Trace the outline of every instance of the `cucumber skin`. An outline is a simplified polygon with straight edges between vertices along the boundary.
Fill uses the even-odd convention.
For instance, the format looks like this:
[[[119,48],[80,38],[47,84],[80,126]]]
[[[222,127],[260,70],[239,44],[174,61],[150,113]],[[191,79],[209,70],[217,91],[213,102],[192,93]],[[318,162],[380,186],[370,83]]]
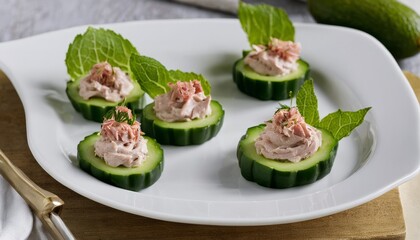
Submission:
[[[133,191],[138,191],[146,188],[150,186],[156,182],[160,177],[163,170],[164,164],[164,159],[163,150],[160,148],[162,158],[156,167],[152,171],[142,174],[133,174],[126,176],[116,175],[97,168],[91,164],[90,160],[84,158],[81,153],[81,148],[84,141],[93,136],[99,133],[94,133],[88,136],[78,144],[77,158],[79,162],[79,166],[81,169],[99,180],[117,187]],[[154,140],[147,136],[143,136],[149,141],[153,141],[155,145],[158,144]]]
[[[328,159],[319,162],[309,168],[298,171],[280,171],[264,165],[245,155],[241,143],[248,135],[243,135],[238,143],[237,152],[238,163],[241,170],[241,174],[246,180],[254,182],[264,187],[280,189],[289,188],[313,183],[329,174],[332,168],[338,147],[338,141],[329,154]]]
[[[110,110],[117,106],[121,102],[114,102],[116,103],[108,106],[93,104],[88,100],[80,101],[75,99],[71,93],[71,88],[74,83],[71,81],[67,81],[66,93],[73,107],[76,111],[81,113],[84,118],[88,120],[102,123],[104,119],[103,120],[103,116]],[[144,97],[144,93],[140,93],[138,97],[126,102],[125,105],[129,108],[134,112],[138,112],[143,107]],[[133,84],[137,84],[136,82]]]
[[[149,136],[156,139],[157,142],[164,145],[187,146],[190,145],[199,145],[209,140],[218,134],[223,124],[224,114],[224,109],[223,113],[216,123],[197,128],[187,129],[166,128],[155,124],[154,118],[158,118],[155,116],[146,116],[144,113],[147,111],[143,111],[141,117],[141,125],[142,131],[146,133]],[[223,107],[217,101],[211,100],[212,104],[217,104],[221,108]],[[143,109],[152,107],[152,103],[148,105]]]
[[[276,82],[272,81],[264,81],[247,77],[242,72],[237,70],[237,64],[243,60],[243,58],[236,60],[233,66],[233,79],[237,86],[239,90],[248,95],[256,98],[260,100],[280,100],[289,99],[290,92],[292,92],[292,97],[295,96],[298,90],[305,80],[310,79],[310,71],[309,64],[302,60],[298,60],[306,64],[308,67],[304,74],[297,78],[286,81],[280,81]]]
[[[325,0],[308,0],[307,4],[309,12],[318,23],[343,26],[360,30],[365,32],[377,38],[392,54],[397,59],[403,59],[414,55],[420,52],[420,15],[415,11],[399,1],[393,0],[347,0],[343,1]]]

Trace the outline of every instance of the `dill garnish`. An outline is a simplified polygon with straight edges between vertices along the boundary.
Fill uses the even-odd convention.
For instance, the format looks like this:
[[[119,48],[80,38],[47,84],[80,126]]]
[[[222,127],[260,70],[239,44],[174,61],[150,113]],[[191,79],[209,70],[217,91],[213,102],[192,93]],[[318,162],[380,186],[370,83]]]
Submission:
[[[131,119],[128,112],[118,111],[117,108],[113,108],[104,115],[104,119],[108,120],[109,119],[113,119],[118,122],[123,123],[125,122],[129,124],[129,125],[133,125],[135,123],[136,119],[136,115],[134,114],[132,114]]]

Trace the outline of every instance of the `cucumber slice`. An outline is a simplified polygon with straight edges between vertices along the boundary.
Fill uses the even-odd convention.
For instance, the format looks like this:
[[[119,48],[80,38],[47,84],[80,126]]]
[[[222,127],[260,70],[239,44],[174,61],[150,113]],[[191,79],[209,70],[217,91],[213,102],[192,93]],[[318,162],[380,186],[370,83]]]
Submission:
[[[111,102],[99,97],[95,97],[88,100],[84,100],[79,94],[79,87],[81,79],[74,81],[67,81],[66,93],[72,105],[76,111],[80,112],[85,119],[97,122],[103,122],[103,117],[109,110],[118,105],[122,102]],[[143,103],[143,99],[144,93],[137,81],[133,81],[134,89],[130,93],[125,99],[125,105],[129,108],[134,112],[138,112],[139,109],[142,109]]]
[[[243,58],[236,61],[233,68],[233,79],[239,89],[246,94],[261,100],[282,100],[290,98],[289,93],[292,92],[293,97],[305,80],[309,79],[309,75],[310,69],[309,64],[301,59],[297,61],[298,65],[298,69],[288,75],[277,77],[279,76],[265,76],[257,73],[244,63],[244,59]]]
[[[288,188],[312,183],[324,177],[331,171],[338,146],[338,142],[327,130],[319,129],[322,133],[322,144],[316,153],[308,158],[297,163],[268,159],[261,155],[257,154],[255,147],[255,141],[264,130],[266,125],[261,125],[252,127],[248,129],[246,134],[241,139],[238,145],[237,152],[237,156],[242,176],[249,181],[253,181],[260,185],[271,188]]]
[[[159,119],[155,114],[154,107],[154,103],[147,105],[143,110],[141,118],[141,129],[149,136],[156,139],[159,143],[167,145],[176,145],[180,146],[201,144],[217,135],[223,124],[224,110],[219,102],[212,100],[210,104],[212,111],[211,115],[203,119],[197,119],[186,122],[166,122]]]
[[[134,191],[138,191],[150,186],[158,180],[163,170],[164,160],[163,150],[156,141],[146,136],[142,136],[147,140],[148,155],[145,161],[138,167],[129,168],[121,166],[117,167],[112,167],[106,164],[104,160],[96,156],[94,152],[94,143],[101,137],[97,132],[88,136],[78,144],[77,151],[78,152],[77,157],[79,161],[79,165],[81,169],[98,179],[102,181],[118,187]]]

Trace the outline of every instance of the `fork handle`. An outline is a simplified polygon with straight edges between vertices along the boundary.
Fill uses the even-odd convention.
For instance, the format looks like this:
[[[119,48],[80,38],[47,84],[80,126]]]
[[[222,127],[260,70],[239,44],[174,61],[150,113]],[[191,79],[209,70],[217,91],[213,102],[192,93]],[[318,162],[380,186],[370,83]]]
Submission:
[[[61,211],[64,203],[59,197],[52,193],[43,189],[37,185],[31,180],[18,168],[12,163],[4,153],[0,149],[0,173],[22,197],[25,201],[39,218],[47,229],[54,239],[63,239],[63,237],[58,230],[51,221],[50,216],[52,212],[59,214]]]

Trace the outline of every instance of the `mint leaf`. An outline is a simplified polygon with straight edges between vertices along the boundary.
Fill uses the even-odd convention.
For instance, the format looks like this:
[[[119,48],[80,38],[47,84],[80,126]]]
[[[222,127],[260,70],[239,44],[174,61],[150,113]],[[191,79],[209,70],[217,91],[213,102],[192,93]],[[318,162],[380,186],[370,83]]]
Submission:
[[[192,72],[183,72],[179,70],[171,70],[169,71],[170,77],[172,82],[183,81],[187,81],[196,80],[200,81],[201,84],[205,95],[209,95],[211,91],[211,87],[210,85],[203,75],[194,73]]]
[[[137,54],[133,54],[130,59],[130,67],[132,71],[135,78],[139,83],[141,87],[150,97],[154,98],[159,95],[163,94],[169,91],[169,87],[168,84],[171,80],[168,70],[161,63],[154,59],[146,56],[141,56]]]
[[[318,107],[318,103],[317,98],[314,91],[314,85],[312,79],[304,82],[297,94],[296,100],[299,111],[304,118],[307,123],[315,127],[322,128],[330,132],[337,141],[338,141],[347,136],[358,126],[363,122],[365,116],[370,109],[370,107],[359,110],[355,112],[345,111],[339,110],[326,116],[320,122],[319,118]]]
[[[66,56],[65,62],[67,66],[67,70],[72,82],[88,74],[94,64],[101,62],[106,61],[112,65],[120,68],[125,72],[131,75],[131,70],[129,64],[131,54],[138,52],[134,46],[126,39],[111,30],[101,29],[103,28],[97,29],[89,27],[84,34],[77,35],[74,40],[69,46]]]
[[[240,2],[238,12],[238,16],[243,29],[247,34],[250,45],[255,45],[259,44],[266,45],[270,42],[270,38],[277,38],[286,41],[294,41],[295,30],[293,25],[286,13],[286,12],[279,8],[264,4],[253,5]]]
[[[172,82],[197,80],[201,83],[205,95],[209,95],[211,90],[210,84],[208,82],[201,74],[197,74],[192,72],[183,72],[179,70],[169,70],[158,61],[152,58],[145,56],[141,56],[137,54],[133,54],[130,59],[130,66],[135,78],[139,82],[141,87],[150,97],[154,98],[159,95],[166,93],[171,90],[168,83]]]
[[[304,82],[304,83],[299,90],[296,97],[296,101],[299,111],[304,118],[307,123],[313,126],[317,126],[319,122],[318,103],[314,90],[313,80],[312,79]]]
[[[365,116],[370,109],[370,107],[362,109],[354,112],[343,111],[339,110],[324,117],[319,123],[317,127],[325,129],[332,133],[335,139],[339,141],[344,137],[349,136],[353,129],[354,129],[358,126],[363,122]]]

